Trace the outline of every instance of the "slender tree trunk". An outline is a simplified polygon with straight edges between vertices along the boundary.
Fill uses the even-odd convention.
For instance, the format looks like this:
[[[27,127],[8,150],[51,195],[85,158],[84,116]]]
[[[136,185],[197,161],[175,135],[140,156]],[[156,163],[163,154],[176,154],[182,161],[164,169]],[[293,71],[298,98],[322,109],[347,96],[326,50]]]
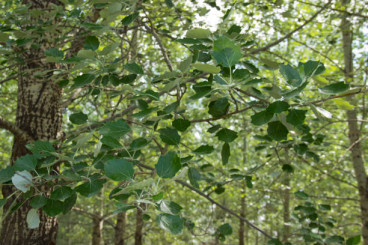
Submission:
[[[124,239],[126,227],[126,213],[124,212],[117,214],[117,222],[115,228],[115,245],[125,245],[125,241]]]
[[[358,126],[357,119],[358,119],[356,110],[351,110],[347,112],[349,134],[349,138],[351,146],[351,156],[356,179],[357,180],[360,199],[361,216],[362,224],[362,233],[364,244],[368,245],[368,185],[367,176],[364,165],[363,155],[362,148],[360,143],[361,139],[361,132]],[[347,16],[342,16],[341,26],[343,42],[344,57],[345,69],[345,78],[346,82],[352,82],[354,78],[352,43],[353,41],[353,34],[350,21]],[[342,5],[347,5],[351,2],[348,0],[342,0]],[[351,103],[355,103],[351,99]]]
[[[53,46],[54,39],[52,39],[50,33],[45,33],[34,40],[34,43],[39,44],[40,48],[17,48],[20,58],[25,61],[19,66],[18,90],[16,124],[18,127],[26,132],[35,140],[42,140],[47,141],[55,139],[61,131],[62,119],[60,100],[62,95],[62,91],[52,78],[53,73],[52,70],[56,68],[55,64],[44,61],[44,50]],[[26,221],[26,217],[28,212],[31,208],[28,201],[24,203],[15,212],[9,212],[12,204],[19,204],[25,200],[21,196],[17,200],[14,194],[9,198],[4,208],[4,214],[8,214],[3,219],[0,237],[0,244],[55,244],[57,229],[57,219],[54,217],[49,217],[43,212],[39,210],[40,224],[38,228],[34,229],[28,229]],[[25,142],[15,137],[13,147],[11,159],[11,165],[20,157],[30,152],[24,146],[32,142]],[[41,10],[50,9],[50,4],[62,5],[58,0],[47,0],[43,1],[27,0],[22,3],[30,4],[30,9],[39,9]],[[3,196],[7,197],[16,191],[15,187],[4,185],[2,188]],[[50,190],[46,185],[37,187],[47,196]],[[30,18],[29,23],[36,26],[39,19]],[[40,77],[34,76],[37,72],[42,75]]]
[[[137,207],[136,220],[135,240],[135,245],[142,245],[143,243],[143,227],[144,223],[143,218],[143,212],[142,208],[144,208],[144,204],[141,204],[140,207]]]
[[[243,245],[245,244],[244,240],[245,234],[245,226],[244,221],[241,220],[240,222],[239,229],[239,245]],[[241,195],[241,200],[240,198],[241,205],[240,216],[244,218],[245,218],[245,191],[243,191]]]
[[[103,222],[102,218],[98,216],[94,216],[93,219],[93,228],[92,241],[92,245],[102,245],[103,243],[102,234],[103,226]]]
[[[283,242],[288,242],[290,235],[290,223],[289,225],[290,219],[290,175],[288,172],[284,172],[283,186],[284,189],[282,195],[283,193]],[[291,164],[289,157],[288,149],[286,147],[285,149],[285,163]]]

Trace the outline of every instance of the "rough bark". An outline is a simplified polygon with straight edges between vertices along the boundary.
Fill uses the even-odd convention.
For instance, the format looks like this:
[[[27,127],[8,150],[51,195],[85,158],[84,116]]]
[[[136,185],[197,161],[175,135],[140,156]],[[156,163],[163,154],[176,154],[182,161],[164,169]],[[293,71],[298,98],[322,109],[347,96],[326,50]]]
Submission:
[[[290,216],[290,176],[288,172],[285,172],[284,175],[283,182],[284,188],[282,192],[283,198],[283,237],[282,239],[284,243],[288,242],[290,235],[290,224],[289,224],[291,219]],[[287,148],[285,148],[285,163],[291,164],[289,157]]]
[[[103,220],[102,218],[98,216],[94,216],[93,219],[93,228],[92,241],[92,245],[102,245],[103,243],[102,235],[103,225]]]
[[[125,236],[126,224],[126,213],[124,212],[117,214],[117,222],[115,228],[115,245],[124,245],[125,243],[124,234]]]
[[[362,233],[364,244],[368,245],[368,185],[367,175],[365,170],[363,156],[362,147],[360,142],[361,138],[361,132],[358,126],[357,120],[358,118],[356,110],[351,110],[347,111],[347,115],[349,132],[349,140],[351,145],[350,149],[352,161],[356,179],[357,180],[360,199],[361,216],[362,226]],[[346,82],[352,82],[354,79],[353,56],[352,46],[353,38],[353,34],[350,19],[349,21],[348,16],[342,16],[341,27],[343,42],[344,59],[345,69],[345,78]],[[350,1],[348,0],[342,0],[342,5],[348,5]],[[354,101],[351,100],[351,103],[354,104]]]
[[[144,207],[144,203],[143,205],[142,203],[140,207],[137,207],[136,220],[135,240],[135,245],[142,245],[143,243],[143,227],[144,223],[143,218],[143,212],[142,208]]]
[[[41,36],[34,41],[41,46],[38,49],[26,48],[16,50],[24,61],[19,67],[17,108],[16,121],[16,126],[25,132],[35,140],[43,140],[47,141],[56,139],[61,130],[62,120],[61,108],[59,103],[62,95],[62,90],[52,80],[52,70],[56,68],[54,63],[43,63],[44,54],[44,50],[53,45],[50,41],[50,32],[46,35]],[[4,214],[8,214],[3,219],[0,237],[0,244],[55,244],[57,229],[57,219],[54,217],[49,217],[43,212],[39,210],[40,222],[40,226],[35,229],[28,229],[26,221],[26,217],[30,207],[28,201],[24,203],[15,211],[10,210],[12,205],[24,202],[24,198],[21,197],[17,199],[15,194],[9,198],[4,208]],[[32,142],[18,137],[14,137],[14,141],[11,159],[11,165],[20,157],[29,153],[25,145]],[[48,9],[50,4],[61,4],[58,0],[41,1],[31,0],[22,2],[30,5],[30,9]],[[13,187],[5,184],[2,188],[3,196],[7,197],[17,190]],[[37,188],[42,190],[46,196],[51,190],[45,186],[40,186]],[[34,76],[36,72],[42,72],[43,76],[39,77]],[[30,18],[30,25],[38,20]]]

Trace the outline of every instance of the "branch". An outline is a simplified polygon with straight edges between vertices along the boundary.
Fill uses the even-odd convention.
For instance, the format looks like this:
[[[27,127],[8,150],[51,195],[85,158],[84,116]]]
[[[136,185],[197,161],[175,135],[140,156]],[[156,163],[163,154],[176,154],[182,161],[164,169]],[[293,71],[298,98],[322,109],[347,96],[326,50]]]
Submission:
[[[276,45],[290,37],[295,33],[302,29],[303,28],[308,24],[314,20],[320,13],[326,9],[329,4],[330,6],[330,4],[332,0],[329,0],[324,6],[309,19],[301,25],[283,37],[273,42],[262,48],[261,48],[251,51],[251,54],[253,54],[268,50],[270,48]]]
[[[255,107],[253,106],[255,105],[244,108],[240,110],[237,110],[231,113],[226,114],[222,116],[211,118],[202,119],[192,120],[190,121],[191,123],[204,122],[216,121],[217,120],[227,118],[232,116],[232,115],[240,113],[250,109],[253,107]]]
[[[0,129],[5,129],[11,132],[14,136],[14,137],[19,139],[22,141],[27,142],[31,142],[35,140],[29,135],[29,134],[18,127],[12,123],[4,119],[0,116]]]

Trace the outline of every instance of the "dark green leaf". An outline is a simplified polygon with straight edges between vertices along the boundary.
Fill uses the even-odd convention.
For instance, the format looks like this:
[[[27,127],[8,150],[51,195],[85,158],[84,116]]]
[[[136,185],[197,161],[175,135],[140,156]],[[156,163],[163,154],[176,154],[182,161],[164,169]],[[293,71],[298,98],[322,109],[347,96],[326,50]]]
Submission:
[[[43,196],[35,196],[30,202],[30,206],[35,209],[38,209],[44,206],[47,202],[47,198]]]
[[[70,122],[74,124],[81,125],[79,124],[83,124],[88,120],[88,116],[85,114],[81,112],[77,113],[75,113],[70,115],[69,118]]]
[[[340,236],[335,235],[333,236],[328,237],[325,241],[326,244],[342,244],[340,245],[344,244],[344,238]]]
[[[121,25],[127,26],[131,24],[139,15],[139,13],[137,12],[135,13],[134,13],[130,15],[129,15],[122,19],[121,23],[123,24]]]
[[[300,61],[299,66],[302,67],[303,67],[304,75],[306,77],[311,77],[316,76],[321,74],[326,70],[323,63],[318,61],[308,61],[305,63],[301,63]]]
[[[289,99],[294,97],[298,95],[305,89],[308,84],[308,82],[305,82],[297,88],[293,90],[285,92],[286,93],[283,93],[284,98]]]
[[[134,74],[144,74],[144,72],[141,66],[135,63],[129,63],[131,64],[126,64],[124,67],[126,70]]]
[[[294,87],[298,87],[301,85],[302,81],[298,72],[298,71],[291,66],[289,65],[280,65],[280,69],[279,67],[280,72],[286,80],[286,82]]]
[[[65,186],[63,186],[55,189],[51,194],[50,199],[58,200],[63,201],[68,198],[73,194],[73,190],[69,187]]]
[[[224,143],[222,147],[221,155],[222,159],[222,164],[225,165],[227,164],[230,156],[230,145],[228,143]]]
[[[141,137],[142,138],[138,138],[132,141],[131,145],[130,143],[130,148],[133,150],[137,150],[145,146],[149,143],[146,139]]]
[[[106,122],[104,126],[99,130],[100,134],[104,135],[105,136],[109,136],[117,139],[123,136],[130,131],[130,127],[125,121],[121,120],[116,120],[118,121],[110,122]]]
[[[267,128],[268,136],[273,139],[277,141],[286,140],[288,132],[288,129],[279,121],[276,121],[268,123],[268,130]]]
[[[280,240],[276,238],[274,238],[270,240],[267,242],[267,245],[283,245],[281,241],[280,243]]]
[[[251,122],[255,125],[260,126],[269,122],[273,117],[274,113],[268,110],[264,110],[251,116]]]
[[[72,80],[74,81],[73,88],[83,87],[84,86],[91,83],[95,78],[95,75],[91,74],[85,74],[78,76],[74,79]]]
[[[37,159],[32,155],[27,154],[27,155],[21,157],[17,159],[14,165],[14,169],[19,171],[26,170],[31,171],[35,169],[37,165]]]
[[[290,106],[287,102],[281,101],[277,101],[272,103],[267,107],[267,111],[274,113],[280,113],[284,111],[287,111],[288,110]]]
[[[71,196],[64,201],[64,207],[63,214],[66,214],[67,213],[72,209],[76,202],[77,198],[77,194],[74,192]]]
[[[56,200],[48,199],[46,203],[42,208],[43,211],[49,216],[54,217],[63,212],[64,208],[64,203],[60,201]]]
[[[172,1],[170,0],[165,0],[166,5],[170,8],[174,7],[174,5]]]
[[[327,94],[333,94],[331,95],[343,93],[349,90],[350,87],[349,84],[345,84],[344,82],[338,82],[326,86],[319,89],[320,91],[321,92]]]
[[[169,145],[177,145],[181,142],[180,141],[181,138],[176,129],[170,128],[164,128],[159,130],[161,140],[165,143]]]
[[[133,179],[134,173],[133,164],[123,159],[115,159],[107,161],[104,165],[104,168],[106,176],[111,179],[117,181],[121,181],[126,180],[124,181],[129,181]]]
[[[172,201],[167,200],[163,200],[160,202],[159,209],[159,210],[165,213],[166,213],[174,215],[178,215],[182,209],[182,207],[178,204]]]
[[[297,198],[303,200],[307,200],[309,197],[309,195],[303,191],[296,191],[294,194]]]
[[[90,197],[98,193],[102,188],[105,181],[97,179],[98,180],[94,180],[88,181],[76,187],[75,190],[76,191],[82,195],[88,197]]]
[[[101,143],[102,143],[112,148],[116,148],[117,149],[122,147],[122,146],[119,141],[119,140],[114,138],[110,136],[105,136],[101,139]]]
[[[45,50],[45,55],[48,56],[62,58],[64,58],[64,54],[63,51],[61,51],[56,48],[52,48]]]
[[[297,126],[303,124],[306,117],[306,112],[308,111],[303,110],[299,110],[293,109],[291,110],[290,110],[286,118],[286,121],[291,124],[295,126]]]
[[[346,245],[359,245],[361,241],[361,235],[356,235],[358,236],[351,237],[346,241]]]
[[[166,231],[170,232],[172,234],[176,235],[181,234],[184,227],[184,220],[179,216],[167,214],[161,214],[157,216],[156,221],[159,226]]]
[[[252,177],[253,176],[245,176],[246,180],[246,184],[248,188],[253,188]]]
[[[198,181],[202,180],[201,179],[201,174],[194,168],[190,167],[188,171],[188,177],[191,184],[193,186],[198,189],[199,187]]]
[[[176,129],[181,132],[184,132],[191,124],[189,120],[181,119],[177,119],[172,122],[172,126]]]
[[[86,37],[83,47],[86,49],[92,50],[94,51],[98,49],[99,45],[99,41],[97,37],[95,36],[89,36],[87,37]]]
[[[212,133],[214,133],[222,127],[220,125],[216,125],[211,127],[207,130],[207,132]]]
[[[154,201],[158,201],[162,199],[164,195],[164,194],[165,193],[161,192],[157,194],[152,196],[152,198]]]
[[[181,166],[180,159],[176,153],[172,151],[171,151],[166,154],[167,155],[160,156],[160,157],[155,167],[157,174],[162,178],[170,178],[174,177],[177,172],[181,169]]]
[[[214,147],[207,144],[205,145],[203,145],[194,150],[193,152],[197,154],[209,154],[213,152],[214,151]]]
[[[47,141],[42,141],[38,140],[29,144],[26,146],[28,150],[30,150],[32,153],[41,155],[42,156],[51,156],[53,152],[54,154],[55,152],[55,150],[51,143]]]
[[[14,166],[9,166],[4,169],[1,169],[0,172],[0,184],[10,181],[12,177],[15,173],[15,171],[13,167]]]
[[[228,98],[221,98],[214,101],[210,102],[209,106],[209,110],[208,113],[214,117],[219,117],[224,115],[227,114],[230,105],[227,99]]]
[[[217,228],[217,233],[225,236],[230,235],[232,234],[233,230],[230,224],[226,223],[227,224],[224,224]]]
[[[229,129],[224,128],[222,129],[216,133],[216,135],[220,141],[225,141],[223,142],[229,143],[235,140],[238,136],[237,132],[233,131]]]

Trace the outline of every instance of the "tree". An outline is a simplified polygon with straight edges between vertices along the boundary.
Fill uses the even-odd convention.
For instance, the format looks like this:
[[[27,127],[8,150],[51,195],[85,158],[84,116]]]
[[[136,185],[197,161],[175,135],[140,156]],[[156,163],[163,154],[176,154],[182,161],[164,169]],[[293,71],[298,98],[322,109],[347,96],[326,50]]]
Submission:
[[[343,138],[337,127],[325,128],[334,123],[328,102],[341,107],[333,113],[339,117],[346,111],[341,106],[357,108],[354,100],[364,98],[366,89],[355,90],[353,85],[351,24],[343,17],[342,26],[345,60],[345,70],[335,63],[343,56],[337,52],[329,58],[326,44],[321,44],[318,52],[310,43],[320,42],[311,26],[318,25],[321,18],[326,21],[322,27],[330,39],[339,30],[328,24],[337,18],[323,13],[339,13],[366,19],[359,11],[343,9],[339,4],[325,3],[284,2],[224,3],[221,7],[210,1],[193,11],[187,2],[165,1],[165,7],[155,1],[135,1],[93,0],[88,2],[76,0],[44,1],[27,0],[4,2],[1,24],[1,54],[4,73],[0,89],[17,93],[17,112],[0,118],[0,127],[13,135],[14,141],[10,163],[0,171],[3,195],[4,215],[0,239],[2,244],[55,244],[58,225],[56,217],[73,210],[91,216],[94,222],[94,243],[103,243],[102,226],[104,222],[115,228],[116,243],[122,243],[134,235],[136,244],[141,244],[146,230],[156,226],[185,240],[207,223],[207,215],[221,211],[221,219],[214,219],[203,232],[206,239],[218,242],[231,238],[234,224],[240,221],[239,242],[243,245],[244,224],[255,231],[246,240],[274,244],[306,242],[327,243],[342,243],[346,236],[350,244],[358,244],[357,229],[348,227],[341,235],[329,215],[339,218],[331,206],[313,197],[313,192],[327,190],[331,193],[355,188],[351,178],[346,180],[332,173],[324,173],[332,156],[320,153],[341,150],[327,143],[331,131]],[[360,145],[361,138],[357,122],[359,117],[351,109],[347,112],[354,167],[362,205],[363,237],[366,241],[364,185],[364,167]],[[204,15],[208,8],[223,10],[222,21],[215,31],[195,24],[195,14]],[[183,197],[195,194],[216,207],[213,211],[190,209],[190,201],[180,201]],[[311,187],[309,182],[317,182],[321,174],[346,185],[332,191],[327,182]],[[98,193],[101,198],[92,213],[83,206],[75,207],[76,203],[88,203],[80,196],[95,198]],[[305,19],[295,20],[290,17],[293,11],[301,11]],[[249,23],[263,25],[260,30],[254,29]],[[136,209],[135,223],[128,214]],[[242,205],[240,215],[236,204],[240,199]],[[255,210],[252,215],[244,214],[244,210]],[[343,170],[352,170],[344,161]],[[345,82],[334,81],[345,75]],[[305,37],[306,42],[300,42],[296,37]],[[177,238],[167,236],[167,243]],[[273,37],[265,34],[271,31],[276,33]],[[245,147],[243,138],[250,138]],[[240,15],[249,11],[257,14]],[[232,19],[241,16],[239,23]],[[288,53],[280,53],[285,46]],[[180,188],[194,192],[189,194]],[[267,217],[264,225],[261,217]]]

